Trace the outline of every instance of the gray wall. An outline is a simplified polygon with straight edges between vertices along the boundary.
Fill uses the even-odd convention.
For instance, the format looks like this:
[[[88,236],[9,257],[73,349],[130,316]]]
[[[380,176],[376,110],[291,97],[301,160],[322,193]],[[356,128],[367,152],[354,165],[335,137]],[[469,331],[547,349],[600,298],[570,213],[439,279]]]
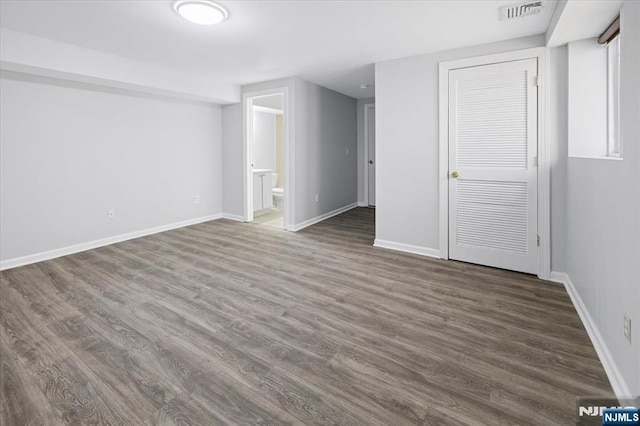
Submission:
[[[297,78],[296,83],[295,161],[296,199],[295,223],[299,224],[305,221],[348,205],[357,202],[357,126],[356,107],[357,103],[355,99]],[[317,193],[320,201],[314,201]]]
[[[567,46],[550,49],[550,67],[551,75],[549,79],[550,87],[549,91],[550,97],[549,126],[551,173],[551,271],[566,272],[566,243],[567,211],[566,199],[567,195],[567,165],[568,133],[567,94],[568,87],[567,74],[568,70],[567,57]]]
[[[222,163],[223,211],[226,215],[230,215],[238,219],[243,217],[243,172],[242,168],[243,160],[242,104],[234,104],[222,106]]]
[[[365,163],[364,153],[365,151],[364,118],[364,105],[375,103],[375,98],[357,99],[357,186],[357,199],[359,203],[365,203],[364,182],[365,177],[364,175],[365,171],[364,167]]]
[[[439,165],[438,116],[438,62],[539,46],[545,44],[543,35],[527,38],[377,63],[375,72],[376,102],[376,171],[377,175],[376,198],[376,239],[419,247],[424,249],[439,250],[439,188],[438,169]]]
[[[0,251],[3,261],[154,227],[221,213],[221,110],[219,106],[157,99],[102,88],[76,87],[71,84],[44,78],[5,73],[0,81],[1,99],[0,114],[0,225],[2,232]],[[115,208],[115,218],[107,221],[107,211]],[[196,206],[193,198],[199,194],[202,202]]]
[[[567,169],[567,272],[596,326],[603,337],[609,352],[633,395],[640,395],[640,188],[640,78],[640,56],[637,49],[640,44],[640,2],[625,2],[621,15],[622,52],[621,87],[621,131],[623,147],[623,160],[569,158]],[[623,311],[632,316],[632,344],[627,343],[623,335]]]

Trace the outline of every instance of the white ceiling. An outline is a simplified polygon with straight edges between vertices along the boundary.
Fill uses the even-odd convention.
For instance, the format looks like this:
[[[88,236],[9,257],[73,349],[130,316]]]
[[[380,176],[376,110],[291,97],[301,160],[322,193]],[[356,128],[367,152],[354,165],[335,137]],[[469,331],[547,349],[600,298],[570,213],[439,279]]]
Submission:
[[[546,30],[555,6],[555,1],[546,1],[543,13],[510,21],[500,21],[499,8],[506,4],[520,4],[519,0],[486,1],[482,0],[378,1],[335,1],[331,0],[281,1],[218,1],[230,12],[230,18],[222,24],[210,27],[194,25],[180,18],[174,11],[170,1],[144,0],[39,0],[0,0],[0,27],[15,31],[164,67],[180,73],[214,79],[219,84],[235,86],[288,77],[299,77],[357,98],[371,97],[374,93],[374,63],[385,60],[539,34]],[[222,103],[239,102],[238,90],[235,96],[220,96]],[[362,82],[371,85],[367,90],[359,89]]]

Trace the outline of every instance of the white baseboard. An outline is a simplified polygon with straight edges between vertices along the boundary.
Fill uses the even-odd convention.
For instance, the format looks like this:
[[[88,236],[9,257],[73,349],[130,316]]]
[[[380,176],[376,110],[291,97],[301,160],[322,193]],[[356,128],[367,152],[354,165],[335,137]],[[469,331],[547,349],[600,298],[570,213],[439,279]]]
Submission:
[[[567,274],[563,272],[550,271],[549,281],[556,283],[563,284],[566,288],[566,283],[568,282],[569,278]]]
[[[288,229],[295,232],[325,220],[337,215],[341,214],[354,208],[358,206],[357,203],[353,203],[313,218],[307,220],[292,226]]]
[[[376,247],[398,251],[426,256],[440,259],[440,251],[437,249],[430,248],[406,244],[383,240],[375,239],[373,244],[375,248]]]
[[[78,244],[35,254],[6,260],[0,262],[0,270],[5,270],[39,262],[93,249],[100,247],[133,239],[174,229],[180,228],[222,218],[222,213],[216,214],[155,227],[129,233]]]
[[[227,213],[222,213],[222,218],[235,221],[244,222],[245,222],[245,218],[244,217],[240,215],[236,215]]]
[[[358,207],[368,207],[368,203],[366,203],[362,201],[358,201],[357,204]]]
[[[619,400],[626,399],[632,396],[629,388],[615,362],[596,324],[590,314],[568,274],[561,272],[556,272],[552,271],[549,280],[563,284],[584,326],[602,364],[616,396]]]

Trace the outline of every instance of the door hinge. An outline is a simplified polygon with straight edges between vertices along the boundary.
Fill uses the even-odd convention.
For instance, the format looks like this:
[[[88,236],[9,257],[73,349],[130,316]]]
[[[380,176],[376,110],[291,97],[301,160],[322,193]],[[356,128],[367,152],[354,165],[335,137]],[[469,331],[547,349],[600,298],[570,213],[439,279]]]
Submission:
[[[542,77],[541,75],[537,75],[536,78],[536,86],[539,87],[541,86],[542,82]]]
[[[540,237],[541,236],[537,235],[537,246],[540,246]]]
[[[534,159],[534,165],[535,167],[539,167],[539,156],[535,156]]]

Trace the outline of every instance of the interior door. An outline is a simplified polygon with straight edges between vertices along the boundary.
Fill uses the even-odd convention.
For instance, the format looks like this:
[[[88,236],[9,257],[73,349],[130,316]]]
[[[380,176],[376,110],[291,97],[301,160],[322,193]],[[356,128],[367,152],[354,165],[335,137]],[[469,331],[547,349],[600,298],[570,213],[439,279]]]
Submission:
[[[375,173],[376,169],[375,166],[375,107],[366,108],[367,120],[367,144],[368,160],[367,164],[368,168],[368,203],[371,207],[376,205],[375,197]]]
[[[534,274],[538,273],[537,220],[537,110],[538,94],[536,82],[537,59],[529,59],[453,70],[449,72],[449,258],[463,261]]]

